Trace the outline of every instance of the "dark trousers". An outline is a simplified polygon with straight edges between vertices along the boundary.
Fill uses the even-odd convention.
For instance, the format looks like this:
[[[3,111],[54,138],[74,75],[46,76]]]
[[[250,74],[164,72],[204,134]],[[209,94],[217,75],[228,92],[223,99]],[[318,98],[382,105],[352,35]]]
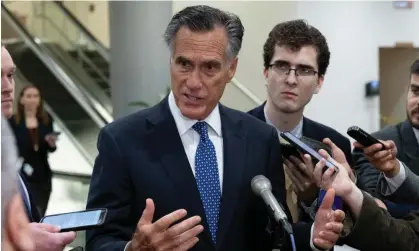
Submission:
[[[52,186],[51,182],[48,182],[43,184],[35,183],[29,183],[30,188],[32,193],[33,199],[35,203],[41,218],[45,216],[45,213],[47,209],[49,200],[51,194]]]

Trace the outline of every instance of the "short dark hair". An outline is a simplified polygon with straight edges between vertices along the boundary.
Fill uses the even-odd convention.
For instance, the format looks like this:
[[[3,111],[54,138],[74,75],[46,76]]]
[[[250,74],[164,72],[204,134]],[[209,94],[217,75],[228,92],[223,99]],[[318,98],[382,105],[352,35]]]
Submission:
[[[299,51],[304,46],[312,46],[318,51],[317,60],[319,75],[325,75],[329,63],[330,57],[330,53],[326,39],[319,30],[314,27],[309,25],[305,20],[300,19],[280,23],[275,26],[271,31],[264,45],[263,50],[264,68],[268,69],[275,51],[275,45],[289,47],[292,51]]]
[[[410,71],[411,74],[414,74],[419,75],[419,59],[417,59],[412,65]]]
[[[183,26],[185,26],[193,32],[205,32],[214,30],[215,26],[219,25],[225,28],[228,36],[227,56],[232,57],[236,57],[241,49],[243,35],[244,33],[244,28],[239,17],[237,15],[204,5],[188,6],[173,16],[164,33],[164,38],[171,51],[173,51],[173,44],[179,29]]]

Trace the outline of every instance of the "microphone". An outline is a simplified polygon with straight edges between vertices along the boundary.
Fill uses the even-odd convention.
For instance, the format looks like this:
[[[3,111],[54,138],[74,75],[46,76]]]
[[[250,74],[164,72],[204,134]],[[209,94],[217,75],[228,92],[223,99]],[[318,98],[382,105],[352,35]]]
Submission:
[[[291,225],[288,221],[287,215],[286,214],[274,196],[271,191],[272,187],[271,186],[271,182],[265,176],[261,175],[257,175],[252,179],[251,184],[252,189],[254,193],[262,198],[268,207],[271,211],[277,223],[281,223],[283,228],[287,233],[292,235],[293,231]]]

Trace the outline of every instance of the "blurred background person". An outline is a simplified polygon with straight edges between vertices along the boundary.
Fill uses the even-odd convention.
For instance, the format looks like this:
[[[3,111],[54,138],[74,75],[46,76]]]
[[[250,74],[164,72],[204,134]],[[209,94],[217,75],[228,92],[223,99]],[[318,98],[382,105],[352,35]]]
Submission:
[[[23,200],[27,215],[20,216],[19,211],[19,206],[13,203],[19,203],[12,199],[11,206],[17,207],[10,211],[15,215],[9,217],[13,220],[15,216],[21,219],[28,219],[32,222],[28,224],[30,233],[33,237],[35,246],[34,250],[51,251],[62,251],[66,246],[74,241],[76,237],[76,232],[71,232],[59,233],[60,229],[48,224],[38,223],[40,219],[33,199],[31,190],[28,186],[26,179],[22,178],[18,174],[16,179],[11,178],[4,181],[7,176],[3,174],[6,169],[3,169],[3,156],[12,156],[17,154],[15,136],[6,129],[9,125],[5,119],[2,123],[2,201],[2,206],[6,206],[5,202],[12,196],[6,197],[6,193],[10,188],[13,193],[13,186],[16,185],[19,187],[20,197],[20,204]],[[2,116],[9,118],[13,112],[13,96],[15,85],[14,79],[16,67],[7,49],[2,44],[1,53],[1,69],[2,75],[1,88],[2,94],[1,98],[2,104]],[[15,239],[24,234],[26,222],[22,221],[17,225],[9,225],[21,228],[10,230],[15,234],[19,233],[22,235],[9,235],[12,242],[8,242],[4,235],[6,234],[3,230],[9,222],[2,222],[2,247],[4,240],[4,245],[10,250],[14,250],[27,251],[32,250],[28,247],[24,246],[25,242],[21,239]],[[14,161],[10,160],[10,163],[14,162],[17,173],[20,168],[23,161],[18,161],[16,157]],[[8,217],[7,213],[8,207],[2,207],[2,216],[6,215],[2,220]],[[16,249],[13,249],[12,243],[17,244]],[[13,154],[9,154],[5,149],[9,149]],[[3,142],[7,137],[9,141]]]
[[[24,158],[24,163],[21,171],[27,180],[34,197],[35,202],[41,218],[45,215],[52,188],[52,174],[48,159],[48,153],[56,151],[56,144],[57,136],[53,134],[53,121],[51,117],[44,109],[42,97],[38,88],[32,84],[23,88],[20,93],[16,113],[9,120],[16,137],[19,153]]]
[[[34,244],[29,227],[29,222],[25,212],[21,196],[20,196],[18,188],[18,173],[19,169],[17,153],[15,147],[10,147],[15,144],[13,135],[6,120],[2,115],[1,122],[1,203],[1,250],[6,251],[28,251],[33,250]]]

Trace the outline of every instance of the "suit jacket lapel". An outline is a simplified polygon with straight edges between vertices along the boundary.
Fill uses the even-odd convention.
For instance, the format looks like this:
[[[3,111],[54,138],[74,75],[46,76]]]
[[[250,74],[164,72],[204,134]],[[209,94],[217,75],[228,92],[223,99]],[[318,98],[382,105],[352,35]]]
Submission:
[[[303,117],[303,124],[302,135],[309,138],[313,139],[317,138],[316,136],[316,132],[314,131],[313,130],[312,122],[308,119],[305,117]]]
[[[168,105],[167,98],[158,105],[158,111],[154,112],[152,116],[148,118],[149,122],[152,124],[149,134],[148,132],[147,142],[152,142],[150,145],[152,149],[151,152],[156,155],[156,159],[160,159],[163,167],[167,174],[171,179],[177,191],[179,204],[184,206],[188,213],[188,217],[197,215],[201,216],[204,229],[209,229],[207,222],[205,218],[205,214],[198,189],[197,187],[195,178],[193,174],[179,134],[175,122]],[[204,231],[200,239],[204,239],[212,244],[211,238],[208,231]]]
[[[219,226],[217,236],[217,249],[219,249],[226,234],[227,234],[230,222],[233,217],[237,200],[241,185],[241,178],[245,166],[246,146],[246,133],[241,127],[239,119],[235,118],[233,114],[228,111],[226,107],[220,105],[220,112],[222,125],[224,166],[223,185],[219,222]]]
[[[412,126],[408,120],[406,120],[401,124],[400,131],[400,135],[403,146],[403,151],[406,156],[407,156],[409,160],[406,164],[417,174],[419,173],[419,169],[414,166],[413,164],[414,162],[416,166],[417,165],[419,157],[419,145],[413,130]]]

